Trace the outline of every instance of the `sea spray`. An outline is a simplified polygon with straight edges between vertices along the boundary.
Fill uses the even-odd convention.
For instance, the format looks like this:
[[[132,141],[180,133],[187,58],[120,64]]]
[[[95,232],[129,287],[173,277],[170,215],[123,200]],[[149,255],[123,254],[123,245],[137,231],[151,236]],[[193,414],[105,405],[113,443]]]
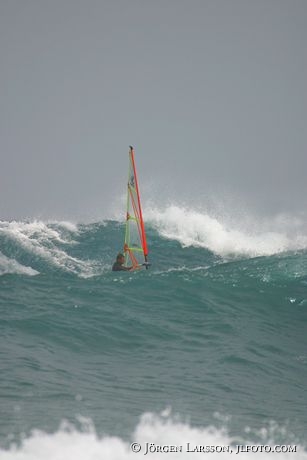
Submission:
[[[244,442],[230,437],[226,429],[218,429],[213,426],[204,428],[192,426],[169,417],[147,413],[143,415],[130,439],[126,440],[118,436],[98,435],[92,423],[83,424],[83,429],[78,430],[71,424],[63,422],[57,432],[51,434],[35,430],[19,444],[12,444],[6,449],[0,449],[0,460],[39,460],[43,459],[48,460],[92,460],[105,457],[109,460],[131,460],[139,457],[157,460],[165,457],[180,460],[198,459],[198,455],[214,453],[220,458],[227,459],[231,454],[239,459],[254,458],[271,458],[272,453],[279,453],[278,458],[284,460],[296,458],[300,460],[307,460],[307,453],[303,446],[295,443],[292,438],[291,442],[274,441],[267,429],[263,430],[262,440],[257,442],[252,440]]]
[[[164,209],[154,208],[146,209],[146,218],[158,231],[164,237],[170,239],[179,241],[183,246],[192,246],[206,248],[222,256],[232,255],[233,256],[238,255],[251,257],[271,255],[291,250],[305,249],[307,246],[307,236],[303,234],[295,235],[288,235],[287,231],[283,233],[282,229],[271,231],[267,230],[263,231],[260,225],[253,225],[253,229],[241,228],[240,221],[238,221],[232,226],[220,219],[211,216],[205,212],[196,211],[192,209],[172,205]]]

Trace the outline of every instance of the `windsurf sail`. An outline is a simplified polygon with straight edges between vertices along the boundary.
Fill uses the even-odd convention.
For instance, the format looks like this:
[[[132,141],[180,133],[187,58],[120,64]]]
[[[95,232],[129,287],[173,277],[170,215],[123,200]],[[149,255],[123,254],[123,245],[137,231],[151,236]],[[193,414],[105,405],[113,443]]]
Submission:
[[[136,268],[144,264],[148,268],[147,258],[148,252],[144,222],[142,212],[141,203],[136,170],[133,147],[130,146],[129,153],[129,168],[128,179],[127,202],[127,207],[124,250],[125,260],[124,265]]]

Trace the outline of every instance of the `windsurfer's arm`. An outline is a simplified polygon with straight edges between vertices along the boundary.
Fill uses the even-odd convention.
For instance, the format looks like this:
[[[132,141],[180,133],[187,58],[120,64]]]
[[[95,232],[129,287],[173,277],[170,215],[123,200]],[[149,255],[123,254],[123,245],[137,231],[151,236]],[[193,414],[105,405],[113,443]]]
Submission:
[[[112,271],[129,271],[134,267],[127,267],[123,265],[118,263],[114,263],[112,269]]]
[[[145,264],[142,264],[138,265],[129,267],[129,270],[132,271],[138,270],[142,268],[144,265]]]
[[[133,267],[134,266],[130,267],[131,272],[132,271],[142,269],[144,267],[149,267],[151,264],[147,262],[146,263],[140,264]]]

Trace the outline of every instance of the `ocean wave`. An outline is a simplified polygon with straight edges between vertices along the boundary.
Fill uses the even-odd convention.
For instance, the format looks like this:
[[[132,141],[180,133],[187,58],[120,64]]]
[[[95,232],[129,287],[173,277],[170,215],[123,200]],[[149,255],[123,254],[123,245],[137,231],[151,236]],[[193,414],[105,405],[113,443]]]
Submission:
[[[18,274],[32,276],[39,274],[39,272],[28,266],[26,266],[22,265],[15,260],[16,259],[11,259],[0,253],[0,276],[6,274]]]
[[[145,212],[150,260],[154,261],[151,272],[157,275],[166,271],[202,271],[223,262],[236,261],[242,257],[249,259],[259,256],[279,255],[272,270],[276,271],[277,265],[282,265],[281,269],[289,272],[289,266],[296,277],[304,276],[306,268],[306,257],[296,258],[295,254],[307,247],[307,237],[300,234],[290,235],[288,231],[263,231],[259,228],[252,231],[236,229],[207,214],[175,206],[171,206],[162,210],[148,207]],[[110,271],[115,256],[122,248],[124,237],[124,222],[108,221],[86,224],[75,224],[67,222],[44,222],[40,221],[26,222],[0,222],[0,240],[3,257],[1,263],[0,273],[34,274],[56,270],[86,278],[104,275]],[[176,258],[172,246],[172,241],[180,243],[183,248],[199,248],[205,250],[201,256],[183,251],[176,252]],[[296,259],[289,264],[290,251]],[[280,257],[287,256],[285,263]]]
[[[0,237],[11,244],[15,244],[15,249],[12,254],[6,256],[5,265],[13,267],[15,263],[15,269],[14,273],[21,273],[18,267],[21,263],[15,260],[14,253],[20,256],[20,252],[30,255],[32,258],[39,259],[46,262],[52,266],[70,273],[76,274],[81,277],[88,277],[95,276],[97,272],[97,266],[91,261],[82,260],[68,254],[67,248],[78,244],[75,238],[78,234],[78,228],[73,224],[66,222],[58,222],[46,223],[36,220],[31,222],[5,221],[0,221]]]
[[[162,237],[178,241],[182,246],[187,247],[191,246],[205,248],[220,256],[237,255],[251,257],[275,255],[283,252],[299,250],[307,248],[307,235],[298,233],[295,231],[289,233],[289,223],[276,219],[272,223],[272,230],[268,229],[268,225],[253,223],[249,227],[244,223],[240,228],[240,220],[230,224],[220,218],[213,217],[207,213],[174,205],[171,205],[163,209],[153,208],[148,207],[145,211],[146,222],[151,224],[159,233]],[[265,231],[262,227],[266,227]]]
[[[37,430],[32,431],[30,436],[22,440],[21,444],[11,443],[9,449],[0,449],[0,460],[53,460],[57,459],[74,460],[92,460],[97,459],[118,460],[135,459],[141,456],[155,460],[163,458],[168,454],[167,458],[185,460],[198,458],[196,454],[213,453],[218,454],[219,458],[226,459],[232,454],[238,454],[240,459],[251,458],[271,458],[272,452],[279,452],[278,458],[285,460],[295,458],[301,460],[307,460],[307,454],[304,446],[297,444],[294,438],[283,429],[274,424],[268,428],[264,428],[254,435],[254,440],[248,440],[249,431],[247,427],[245,440],[231,437],[226,428],[206,427],[194,427],[175,418],[170,417],[168,409],[159,415],[148,413],[142,416],[130,440],[125,440],[118,436],[98,435],[91,420],[81,419],[82,429],[79,430],[67,422],[63,422],[57,432],[52,434]]]

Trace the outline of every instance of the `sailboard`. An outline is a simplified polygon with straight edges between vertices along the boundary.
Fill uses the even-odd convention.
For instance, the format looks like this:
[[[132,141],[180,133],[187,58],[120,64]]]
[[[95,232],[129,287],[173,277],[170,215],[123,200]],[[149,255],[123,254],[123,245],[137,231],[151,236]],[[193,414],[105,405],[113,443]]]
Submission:
[[[125,231],[124,252],[125,259],[124,266],[131,266],[135,269],[143,265],[145,265],[148,269],[148,252],[145,228],[142,212],[141,202],[134,156],[134,150],[132,146],[129,147],[129,166],[127,190],[127,207]]]

